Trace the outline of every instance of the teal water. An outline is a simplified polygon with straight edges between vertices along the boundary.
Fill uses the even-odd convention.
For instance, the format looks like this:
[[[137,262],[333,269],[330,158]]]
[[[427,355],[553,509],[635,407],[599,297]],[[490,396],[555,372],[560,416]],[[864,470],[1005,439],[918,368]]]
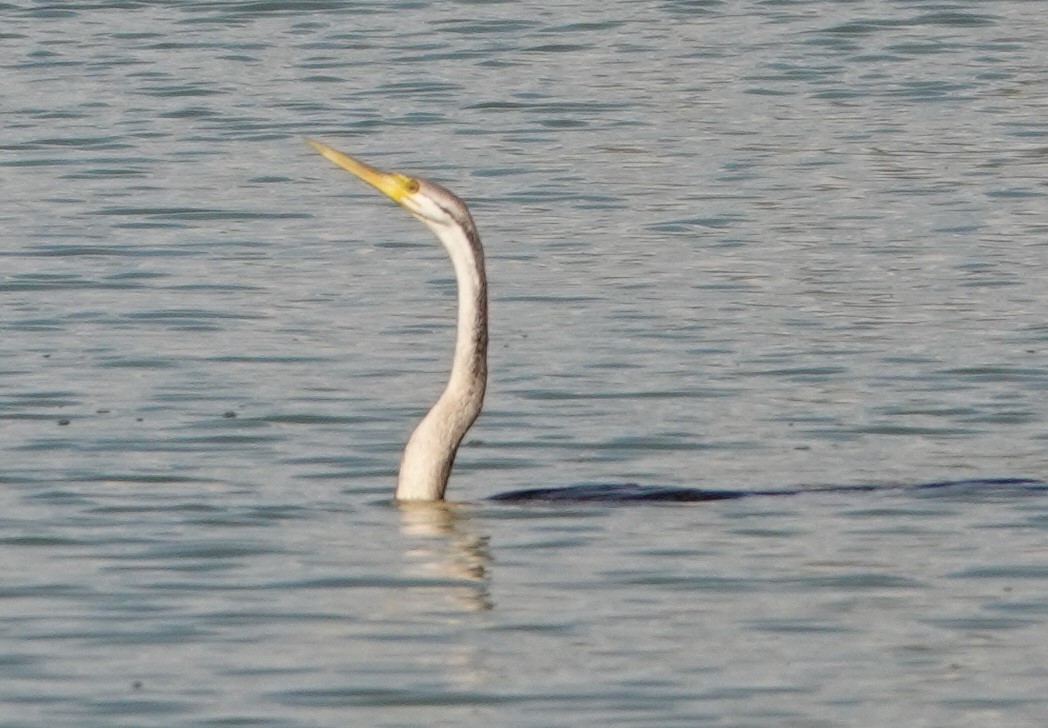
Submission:
[[[266,3],[10,3],[0,6],[0,453],[0,726],[729,726],[1043,726],[1048,658],[1048,504],[1042,491],[1010,487],[838,492],[677,506],[503,506],[484,498],[518,488],[609,482],[765,490],[1016,477],[1047,479],[1048,129],[1048,69],[1040,4],[1002,1],[976,5],[817,1],[784,3]],[[396,509],[387,504],[402,441],[442,384],[453,338],[453,277],[439,245],[413,220],[321,159],[300,142],[309,134],[383,167],[432,177],[469,199],[486,245],[492,293],[492,379],[485,412],[459,456],[448,509]]]

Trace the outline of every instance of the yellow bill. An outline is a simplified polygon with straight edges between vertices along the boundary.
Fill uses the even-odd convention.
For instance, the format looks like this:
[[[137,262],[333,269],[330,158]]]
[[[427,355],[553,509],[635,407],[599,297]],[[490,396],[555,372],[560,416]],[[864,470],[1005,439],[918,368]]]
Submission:
[[[374,187],[399,203],[406,196],[418,190],[418,181],[403,174],[383,172],[368,165],[315,140],[307,138],[306,142],[315,150],[330,161]]]

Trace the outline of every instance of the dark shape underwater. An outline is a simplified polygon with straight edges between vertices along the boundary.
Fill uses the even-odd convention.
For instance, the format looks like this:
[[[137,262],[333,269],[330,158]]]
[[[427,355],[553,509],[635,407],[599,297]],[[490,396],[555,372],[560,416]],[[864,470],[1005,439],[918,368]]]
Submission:
[[[703,489],[669,486],[650,486],[635,484],[590,484],[562,487],[522,489],[492,496],[489,500],[505,503],[626,503],[647,502],[702,502],[737,499],[761,496],[790,496],[817,493],[844,493],[882,491],[922,492],[927,491],[947,491],[995,494],[1034,492],[1048,492],[1048,483],[1034,479],[1018,478],[990,478],[953,481],[942,481],[912,485],[872,485],[818,486],[780,490]]]

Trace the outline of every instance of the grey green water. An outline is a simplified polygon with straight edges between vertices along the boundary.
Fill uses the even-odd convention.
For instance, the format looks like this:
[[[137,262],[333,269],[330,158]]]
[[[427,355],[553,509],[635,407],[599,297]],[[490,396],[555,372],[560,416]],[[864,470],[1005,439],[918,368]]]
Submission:
[[[502,505],[484,498],[513,488],[623,482],[764,490],[1013,477],[1048,479],[1048,51],[1043,2],[427,2],[131,2],[2,3],[0,11],[0,728],[455,726],[1044,726],[1048,702],[1048,493],[1034,488],[983,486],[818,493],[691,505]],[[413,422],[441,388],[453,337],[453,277],[440,247],[419,224],[308,150],[300,137],[314,136],[381,166],[433,177],[470,200],[487,247],[492,295],[492,381],[485,412],[459,457],[449,508],[397,509],[388,504],[400,447]]]

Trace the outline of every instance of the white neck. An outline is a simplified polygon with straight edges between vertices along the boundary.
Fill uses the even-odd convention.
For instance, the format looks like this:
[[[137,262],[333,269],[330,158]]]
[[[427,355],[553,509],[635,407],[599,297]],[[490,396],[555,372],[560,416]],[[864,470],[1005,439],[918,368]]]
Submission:
[[[458,290],[458,320],[456,346],[449,380],[442,395],[414,430],[405,448],[401,461],[395,497],[397,501],[434,501],[443,499],[456,452],[464,436],[481,411],[487,381],[487,290],[483,251],[475,233],[468,234],[458,225],[439,226],[430,224],[450,256],[454,267]]]

